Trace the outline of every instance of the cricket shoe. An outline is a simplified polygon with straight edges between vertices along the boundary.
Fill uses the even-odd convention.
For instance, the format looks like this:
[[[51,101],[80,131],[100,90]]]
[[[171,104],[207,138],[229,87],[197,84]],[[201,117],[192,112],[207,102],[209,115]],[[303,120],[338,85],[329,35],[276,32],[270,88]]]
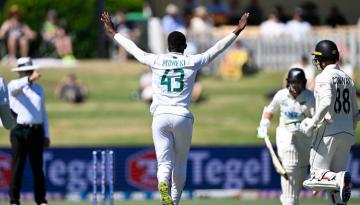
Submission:
[[[310,178],[304,181],[303,184],[304,188],[314,191],[331,190],[339,190],[339,183],[335,180],[336,176],[336,174],[335,173],[330,176],[326,176],[326,173],[330,172],[326,170],[324,170],[324,171],[316,173],[312,173]]]
[[[162,205],[174,205],[173,201],[172,200],[170,195],[169,194],[169,189],[167,183],[163,182],[160,182],[158,185],[158,190],[160,194],[160,198],[161,202]]]
[[[341,200],[345,203],[350,199],[351,195],[351,177],[350,173],[346,171],[341,171],[343,172],[339,172],[337,177],[339,185],[340,197]]]

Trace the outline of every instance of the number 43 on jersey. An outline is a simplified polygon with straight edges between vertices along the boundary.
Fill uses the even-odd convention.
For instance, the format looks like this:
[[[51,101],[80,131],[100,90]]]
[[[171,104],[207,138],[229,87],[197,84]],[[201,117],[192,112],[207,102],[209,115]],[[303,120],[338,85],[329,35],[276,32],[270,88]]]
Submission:
[[[170,92],[181,92],[184,88],[184,70],[182,69],[174,69],[172,70],[166,70],[162,76],[161,79],[161,85],[166,85],[167,87],[167,91]],[[167,75],[171,72],[175,73],[174,74],[178,73],[180,74],[179,77],[172,78]],[[175,87],[172,86],[177,82]],[[174,82],[171,80],[174,79]]]

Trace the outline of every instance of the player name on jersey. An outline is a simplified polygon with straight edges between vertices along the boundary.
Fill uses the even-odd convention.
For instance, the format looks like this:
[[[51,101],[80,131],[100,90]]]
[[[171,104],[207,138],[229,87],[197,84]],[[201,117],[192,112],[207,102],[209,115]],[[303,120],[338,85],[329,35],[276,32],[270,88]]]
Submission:
[[[167,67],[185,67],[186,63],[184,59],[180,60],[176,60],[164,59],[162,65],[162,66]]]
[[[347,77],[334,76],[333,78],[332,76],[332,80],[334,84],[339,84],[344,85],[349,84],[351,83],[351,79]]]

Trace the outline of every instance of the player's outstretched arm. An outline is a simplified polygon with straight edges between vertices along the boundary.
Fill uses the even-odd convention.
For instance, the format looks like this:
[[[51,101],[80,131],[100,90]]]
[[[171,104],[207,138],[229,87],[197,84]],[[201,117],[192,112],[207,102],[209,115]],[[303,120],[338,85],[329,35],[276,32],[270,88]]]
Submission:
[[[247,20],[249,16],[249,13],[244,13],[239,21],[239,23],[234,31],[220,40],[213,46],[207,50],[207,51],[202,54],[204,58],[201,63],[204,64],[208,63],[211,61],[218,55],[222,52],[228,47],[235,41],[237,37],[246,26],[247,24]]]
[[[121,35],[121,34],[116,32],[114,28],[113,24],[108,13],[109,12],[104,11],[101,15],[101,21],[103,22],[105,30],[108,34],[114,38],[116,42],[122,46],[125,50],[135,57],[138,61],[142,63],[147,64],[148,58],[149,60],[151,56],[147,53],[142,50],[138,47],[137,47],[135,43]]]

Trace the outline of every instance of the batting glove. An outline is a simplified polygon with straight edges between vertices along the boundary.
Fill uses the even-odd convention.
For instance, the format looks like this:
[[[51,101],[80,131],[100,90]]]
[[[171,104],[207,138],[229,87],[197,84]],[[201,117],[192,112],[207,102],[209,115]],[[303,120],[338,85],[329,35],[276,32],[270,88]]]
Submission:
[[[261,126],[257,128],[257,137],[262,139],[266,137],[267,135],[267,127],[266,127]]]
[[[270,125],[270,120],[265,118],[264,118],[260,121],[260,125],[257,129],[257,137],[260,138],[265,138],[267,135],[268,128]]]
[[[303,120],[300,125],[300,131],[306,135],[307,136],[311,136],[314,128],[315,128],[315,123],[313,119],[311,118],[307,118]]]

